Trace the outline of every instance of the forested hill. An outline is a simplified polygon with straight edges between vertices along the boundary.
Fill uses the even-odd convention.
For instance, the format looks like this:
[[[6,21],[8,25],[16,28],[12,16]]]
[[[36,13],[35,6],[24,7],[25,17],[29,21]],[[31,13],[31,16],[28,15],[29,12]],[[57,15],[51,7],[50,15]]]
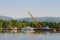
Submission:
[[[12,20],[13,18],[5,16],[0,15],[0,19],[5,20]]]
[[[47,22],[60,22],[60,17],[35,17],[37,21],[39,21],[39,22],[44,22],[47,21]],[[16,19],[16,20],[18,20],[18,21],[27,21],[27,22],[32,22],[32,19],[31,18],[19,18],[19,19]],[[2,20],[12,20],[13,18],[10,17],[7,17],[7,16],[2,16],[0,15],[0,19],[2,19]],[[15,20],[15,19],[14,20]]]
[[[51,22],[60,22],[60,17],[35,17],[37,21],[38,20],[40,22],[46,22],[44,21]],[[30,18],[21,18],[17,20],[21,21],[25,21],[32,22],[32,19]]]

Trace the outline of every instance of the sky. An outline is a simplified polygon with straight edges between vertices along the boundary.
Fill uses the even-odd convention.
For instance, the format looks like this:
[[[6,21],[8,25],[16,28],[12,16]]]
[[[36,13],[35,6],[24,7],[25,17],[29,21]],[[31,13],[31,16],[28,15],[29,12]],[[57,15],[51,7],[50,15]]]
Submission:
[[[36,17],[60,17],[60,0],[0,0],[0,15],[6,16],[14,18],[21,18],[30,17],[30,15],[28,13],[29,10],[33,16]]]

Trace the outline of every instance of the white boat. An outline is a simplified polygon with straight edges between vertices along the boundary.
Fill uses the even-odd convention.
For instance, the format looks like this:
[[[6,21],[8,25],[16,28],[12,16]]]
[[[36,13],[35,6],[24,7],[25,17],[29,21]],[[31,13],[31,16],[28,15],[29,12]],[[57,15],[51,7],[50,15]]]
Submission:
[[[26,28],[21,28],[21,31],[24,32],[31,33],[32,32],[36,32],[32,29],[35,29],[30,27],[24,27]]]

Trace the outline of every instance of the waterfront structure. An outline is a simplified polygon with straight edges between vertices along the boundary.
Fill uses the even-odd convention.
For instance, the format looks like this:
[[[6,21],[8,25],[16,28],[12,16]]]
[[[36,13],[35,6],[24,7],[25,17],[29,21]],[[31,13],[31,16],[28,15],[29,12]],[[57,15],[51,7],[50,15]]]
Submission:
[[[35,28],[33,28],[29,26],[30,27],[27,27],[21,28],[21,32],[32,33],[30,32],[35,32],[34,29]]]
[[[15,28],[11,27],[11,32],[12,32],[16,33],[17,31],[17,27],[13,27]]]

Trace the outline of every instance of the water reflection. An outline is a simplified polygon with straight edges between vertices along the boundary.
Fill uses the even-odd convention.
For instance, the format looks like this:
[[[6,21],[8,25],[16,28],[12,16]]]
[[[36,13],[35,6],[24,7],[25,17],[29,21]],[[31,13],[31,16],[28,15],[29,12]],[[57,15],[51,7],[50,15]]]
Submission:
[[[44,31],[36,31],[32,32],[30,31],[26,31],[16,30],[12,29],[14,30],[3,30],[2,33],[23,33],[34,34],[45,34],[54,33],[58,33],[60,32],[56,32]]]
[[[13,32],[16,30],[3,30],[2,32],[4,33],[0,33],[0,40],[60,40],[60,33],[57,33],[56,31],[56,33],[48,31],[44,31],[32,32],[22,32],[21,30],[17,30],[17,32]],[[11,33],[11,31],[12,31],[12,32]]]
[[[35,33],[31,34],[25,33],[0,33],[0,40],[60,40],[60,33],[48,33],[50,34],[46,33],[48,34],[43,33],[45,34]]]

